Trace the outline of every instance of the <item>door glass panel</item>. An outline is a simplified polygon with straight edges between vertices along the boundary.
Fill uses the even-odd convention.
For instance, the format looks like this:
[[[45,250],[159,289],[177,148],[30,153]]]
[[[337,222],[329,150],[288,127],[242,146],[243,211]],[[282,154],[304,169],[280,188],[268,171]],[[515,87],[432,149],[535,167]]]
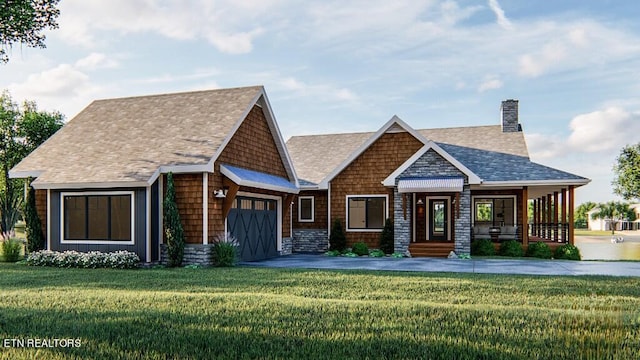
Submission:
[[[442,235],[445,231],[445,200],[441,201],[433,201],[433,213],[432,215],[433,219],[433,230],[434,234]]]

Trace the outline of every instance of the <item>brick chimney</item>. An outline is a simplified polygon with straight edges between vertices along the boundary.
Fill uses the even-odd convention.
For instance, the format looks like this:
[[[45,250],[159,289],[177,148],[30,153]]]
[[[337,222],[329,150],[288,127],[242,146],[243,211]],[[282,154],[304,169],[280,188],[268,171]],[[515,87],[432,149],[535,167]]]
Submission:
[[[522,130],[519,124],[518,111],[518,100],[510,99],[502,101],[501,110],[501,114],[502,132],[518,132]]]

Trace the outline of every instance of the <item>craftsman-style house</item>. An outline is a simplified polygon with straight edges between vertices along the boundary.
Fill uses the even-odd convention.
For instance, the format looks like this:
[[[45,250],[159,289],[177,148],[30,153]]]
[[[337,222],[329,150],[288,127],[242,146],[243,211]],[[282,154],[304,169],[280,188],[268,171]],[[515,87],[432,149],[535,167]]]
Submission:
[[[287,143],[300,183],[300,192],[293,210],[293,251],[321,251],[327,249],[332,224],[337,218],[343,222],[349,244],[362,241],[373,247],[378,247],[380,233],[387,217],[393,220],[396,251],[407,255],[441,256],[453,251],[459,254],[469,254],[472,239],[490,238],[496,241],[517,240],[526,246],[530,238],[558,243],[564,242],[573,243],[573,204],[574,188],[588,183],[589,179],[531,162],[518,116],[518,100],[503,101],[501,124],[493,126],[443,128],[416,130],[395,116],[374,133],[349,133],[292,137]],[[528,219],[528,201],[533,201],[534,208],[533,219]]]
[[[208,264],[211,244],[218,236],[230,234],[239,240],[241,260],[252,261],[295,252],[315,252],[327,250],[331,223],[338,218],[344,223],[349,243],[364,241],[375,247],[386,218],[393,219],[396,251],[413,256],[439,256],[450,252],[469,253],[472,239],[491,238],[495,240],[516,239],[526,245],[531,237],[556,242],[572,242],[573,190],[590,180],[531,162],[518,118],[518,102],[510,99],[502,104],[502,125],[490,126],[416,130],[395,116],[376,132],[293,137],[285,144],[263,87],[250,87],[112,99],[94,101],[53,136],[10,171],[11,178],[33,178],[38,212],[45,232],[47,250],[105,251],[124,250],[136,252],[144,263],[164,261],[163,199],[167,186],[167,173],[173,174],[177,205],[186,236],[185,263]],[[533,219],[528,219],[528,202],[533,200]]]

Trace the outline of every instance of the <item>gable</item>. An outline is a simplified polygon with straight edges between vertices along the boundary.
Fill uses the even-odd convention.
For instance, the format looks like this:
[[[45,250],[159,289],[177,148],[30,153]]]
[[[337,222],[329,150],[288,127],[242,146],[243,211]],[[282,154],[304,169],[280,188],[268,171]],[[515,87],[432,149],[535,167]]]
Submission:
[[[356,187],[366,184],[374,184],[379,187],[381,181],[422,147],[423,143],[408,132],[387,132],[382,135],[360,154],[331,180],[332,184],[339,182],[352,184]]]
[[[285,166],[284,162],[268,123],[264,111],[260,106],[254,105],[233,135],[217,159],[217,162],[221,164],[229,164],[247,169],[261,172],[278,176],[292,180],[289,175]]]
[[[410,166],[399,175],[398,178],[414,177],[438,177],[442,176],[451,177],[460,177],[464,178],[466,184],[468,184],[468,176],[438,153],[434,149],[430,149],[423,154]]]

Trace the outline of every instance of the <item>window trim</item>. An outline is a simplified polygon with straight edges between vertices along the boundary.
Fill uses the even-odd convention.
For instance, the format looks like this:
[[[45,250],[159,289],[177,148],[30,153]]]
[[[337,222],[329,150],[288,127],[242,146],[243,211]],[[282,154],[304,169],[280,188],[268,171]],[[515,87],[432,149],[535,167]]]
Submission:
[[[73,244],[116,245],[135,245],[135,191],[96,191],[92,192],[60,192],[60,244]],[[74,239],[75,240],[65,239],[65,219],[64,198],[68,196],[86,197],[87,196],[110,196],[113,195],[129,195],[131,200],[131,241],[101,240],[84,239],[80,240]]]
[[[349,227],[349,200],[352,198],[385,198],[385,216],[383,220],[383,225],[389,217],[389,198],[388,194],[363,194],[361,195],[346,195],[345,210],[346,225],[345,227],[347,232],[382,232],[384,228],[384,224],[382,228],[368,229],[355,228],[355,229]]]
[[[304,222],[308,223],[315,222],[315,196],[299,196],[298,201],[298,222]],[[311,200],[311,218],[309,219],[303,219],[302,217],[302,213],[301,208],[302,200]]]

